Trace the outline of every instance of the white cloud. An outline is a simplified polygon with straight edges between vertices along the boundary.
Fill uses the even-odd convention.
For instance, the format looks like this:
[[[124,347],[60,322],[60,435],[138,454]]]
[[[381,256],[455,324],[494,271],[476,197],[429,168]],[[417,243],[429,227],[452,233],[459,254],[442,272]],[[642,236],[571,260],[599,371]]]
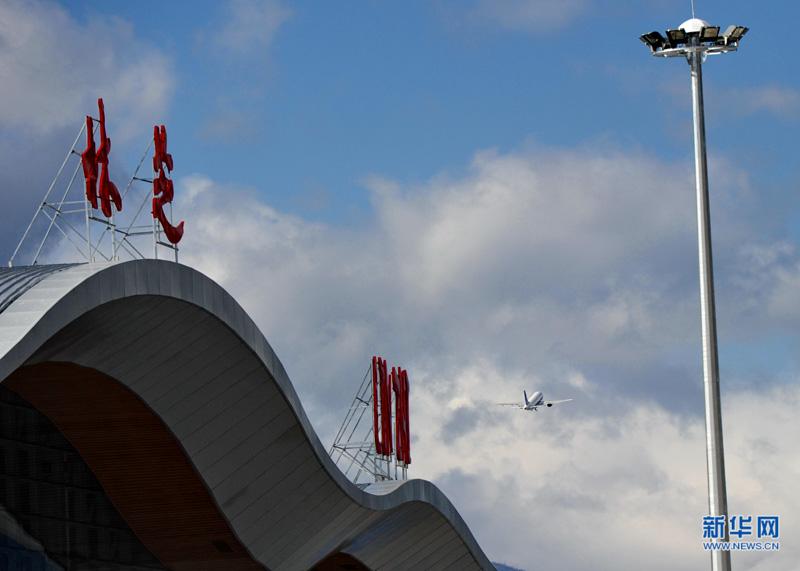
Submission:
[[[795,244],[785,241],[762,244],[755,243],[744,246],[740,251],[738,257],[739,262],[737,271],[733,276],[737,287],[748,295],[742,297],[743,307],[753,316],[768,320],[773,324],[789,326],[794,329],[800,322],[800,262],[797,258],[797,248]]]
[[[788,87],[776,85],[768,85],[757,87],[736,89],[727,91],[724,100],[726,106],[734,113],[741,115],[748,115],[760,113],[770,114],[782,119],[795,119],[800,118],[800,90]]]
[[[677,571],[703,568],[709,557],[701,548],[701,520],[707,505],[704,450],[705,440],[703,419],[678,416],[656,406],[639,404],[605,411],[605,417],[587,417],[568,405],[542,413],[530,414],[491,410],[499,392],[515,391],[526,378],[508,379],[504,372],[487,365],[463,369],[447,382],[448,390],[467,397],[469,403],[459,403],[462,419],[458,438],[442,428],[455,416],[443,407],[442,394],[428,388],[429,383],[439,386],[435,373],[417,375],[417,384],[427,387],[414,393],[414,473],[434,480],[444,488],[494,559],[530,569],[599,570],[641,569],[644,560],[648,571]],[[791,540],[789,529],[800,519],[800,506],[794,486],[800,474],[800,466],[793,448],[800,431],[794,412],[800,401],[800,384],[766,391],[746,391],[724,394],[729,508],[732,514],[780,514],[784,532],[780,553],[750,553],[733,555],[738,569],[794,570],[800,550]],[[578,391],[578,399],[590,398]]]
[[[584,14],[589,5],[588,0],[479,0],[472,13],[473,20],[489,23],[509,29],[533,32],[537,33],[555,31],[564,27],[580,16]]]
[[[410,369],[412,382],[413,475],[442,484],[493,559],[523,566],[565,569],[638,569],[645,554],[655,569],[695,569],[708,559],[700,549],[698,525],[706,504],[701,382],[698,348],[695,206],[689,167],[594,147],[573,151],[538,148],[507,154],[479,152],[465,173],[410,186],[371,178],[374,211],[362,227],[349,229],[314,223],[269,208],[251,192],[196,175],[177,181],[176,212],[187,221],[183,260],[219,280],[250,311],[284,363],[322,439],[331,437],[374,351]],[[725,361],[725,420],[732,510],[757,513],[780,512],[788,528],[800,515],[791,483],[800,470],[790,448],[798,436],[796,379],[786,387],[765,383],[760,392],[730,392],[733,379]],[[715,162],[714,231],[720,296],[717,309],[726,319],[721,332],[746,330],[758,300],[792,288],[793,279],[781,277],[799,262],[793,248],[750,224],[754,195],[736,166]],[[549,398],[575,398],[574,402],[535,416],[507,412],[491,403],[519,398],[523,388],[543,390]],[[741,555],[743,568],[792,569],[793,546],[775,557]]]
[[[268,47],[272,42],[279,28],[291,16],[291,11],[278,0],[229,0],[226,7],[226,17],[219,29],[214,32],[214,40],[217,45],[236,53],[245,53]]]
[[[103,96],[109,115],[109,132],[113,140],[120,141],[143,131],[142,126],[150,125],[162,117],[173,91],[172,66],[164,54],[138,40],[129,24],[117,18],[93,18],[85,22],[77,21],[61,7],[50,2],[8,0],[0,4],[0,89],[0,124],[33,131],[40,135],[64,127],[78,127],[86,113],[96,114],[96,99]]]
[[[577,369],[589,383],[667,402],[672,391],[695,387],[698,307],[694,203],[689,170],[642,156],[590,149],[575,151],[533,150],[508,154],[479,152],[466,174],[456,178],[437,177],[417,187],[403,188],[390,181],[371,180],[375,213],[362,228],[350,230],[315,224],[275,211],[246,192],[199,176],[180,181],[176,207],[187,222],[184,258],[231,289],[277,346],[300,388],[313,377],[315,390],[337,399],[343,378],[360,378],[362,366],[372,351],[392,353],[396,358],[423,364],[435,358],[449,368],[477,358],[502,359],[509,370],[539,371],[551,383]],[[735,166],[715,166],[715,243],[718,280],[722,281],[719,309],[727,327],[737,331],[756,300],[782,283],[777,273],[755,289],[739,272],[741,246],[769,237],[747,223],[753,200]],[[792,255],[779,268],[797,261]],[[180,193],[193,197],[187,205]]]

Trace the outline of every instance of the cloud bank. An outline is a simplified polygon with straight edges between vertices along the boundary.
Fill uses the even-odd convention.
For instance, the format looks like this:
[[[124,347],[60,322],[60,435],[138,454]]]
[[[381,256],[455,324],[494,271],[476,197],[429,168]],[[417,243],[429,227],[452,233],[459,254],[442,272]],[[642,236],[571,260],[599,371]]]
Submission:
[[[273,209],[251,192],[198,175],[178,181],[178,203],[188,225],[182,259],[223,283],[254,317],[282,359],[320,436],[331,438],[373,352],[409,368],[412,380],[413,476],[432,479],[452,497],[492,559],[529,569],[640,569],[643,556],[657,569],[696,569],[708,561],[700,546],[700,519],[706,508],[694,207],[690,168],[644,155],[590,147],[573,151],[533,146],[513,153],[479,152],[464,173],[439,176],[416,185],[376,178],[367,179],[373,202],[371,217],[358,229],[312,223]],[[772,368],[755,377],[724,357],[726,343],[746,345],[777,335],[797,346],[796,283],[800,283],[800,265],[795,244],[750,217],[757,197],[744,173],[718,159],[714,165],[714,225],[723,363],[723,400],[732,513],[781,513],[786,530],[800,515],[792,486],[800,470],[791,448],[800,431],[794,412],[800,393],[796,370]],[[500,409],[492,403],[520,398],[522,388],[543,390],[549,398],[575,398],[575,402],[533,416]],[[780,553],[736,555],[737,568],[791,570],[798,552],[787,540]]]
[[[165,110],[174,89],[170,59],[157,49],[137,40],[134,30],[122,19],[94,17],[85,22],[77,21],[61,7],[49,2],[9,0],[0,4],[0,81],[3,86],[0,96],[0,125],[32,131],[39,137],[64,126],[77,129],[83,116],[90,110],[96,109],[96,98],[102,95],[108,108],[114,110],[115,124],[113,135],[121,140],[141,131],[140,126],[149,124]]]

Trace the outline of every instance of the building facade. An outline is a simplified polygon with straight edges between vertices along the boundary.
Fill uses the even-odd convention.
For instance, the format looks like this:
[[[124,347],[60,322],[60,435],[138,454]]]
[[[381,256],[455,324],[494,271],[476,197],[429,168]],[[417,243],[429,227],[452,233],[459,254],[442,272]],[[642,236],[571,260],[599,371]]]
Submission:
[[[143,570],[156,569],[230,571],[257,569],[488,569],[493,568],[454,506],[432,483],[421,480],[386,482],[362,488],[354,485],[335,467],[311,426],[280,360],[248,315],[218,284],[188,267],[166,261],[138,260],[132,262],[2,269],[0,277],[0,570]]]

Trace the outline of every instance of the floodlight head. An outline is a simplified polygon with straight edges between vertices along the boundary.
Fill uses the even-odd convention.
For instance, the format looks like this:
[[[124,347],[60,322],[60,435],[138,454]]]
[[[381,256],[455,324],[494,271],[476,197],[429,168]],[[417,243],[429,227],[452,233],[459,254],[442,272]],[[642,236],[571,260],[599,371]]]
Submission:
[[[648,46],[654,56],[663,57],[680,57],[693,58],[692,54],[702,54],[703,58],[710,55],[736,51],[740,40],[747,32],[748,28],[741,26],[729,26],[722,35],[719,26],[714,26],[699,18],[692,18],[682,23],[678,28],[667,30],[666,37],[655,31],[640,36],[640,40]]]
[[[684,29],[678,28],[680,29],[671,29],[666,31],[668,41],[671,47],[677,47],[680,45],[687,43],[687,34]]]
[[[718,26],[705,26],[700,32],[699,38],[701,42],[716,42],[719,35],[720,27]]]
[[[749,28],[743,26],[731,25],[725,30],[724,37],[727,43],[738,43],[741,39],[749,30]]]
[[[654,52],[659,49],[663,48],[666,42],[666,38],[663,37],[659,31],[653,31],[649,33],[640,36],[640,40],[644,43]]]

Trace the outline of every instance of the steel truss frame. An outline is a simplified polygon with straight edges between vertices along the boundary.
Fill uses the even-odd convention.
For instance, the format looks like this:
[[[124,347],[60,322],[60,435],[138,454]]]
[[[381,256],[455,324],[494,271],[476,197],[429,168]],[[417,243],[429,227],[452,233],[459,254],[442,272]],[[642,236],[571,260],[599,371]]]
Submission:
[[[104,261],[108,262],[120,260],[121,253],[132,259],[146,259],[140,248],[142,237],[150,236],[153,247],[153,257],[159,259],[159,247],[171,250],[174,256],[174,262],[178,262],[179,248],[165,240],[159,221],[153,217],[152,224],[139,222],[145,208],[153,196],[151,187],[142,194],[136,213],[124,224],[120,219],[119,213],[106,217],[93,209],[85,193],[81,192],[79,198],[74,196],[73,187],[81,167],[80,152],[76,147],[87,126],[83,123],[26,229],[8,261],[8,266],[13,267],[26,242],[31,242],[34,236],[31,232],[37,221],[43,218],[47,225],[34,251],[30,265],[38,264],[46,243],[55,230],[74,247],[82,260],[88,262]],[[145,160],[154,143],[151,138],[121,196],[123,201],[134,189],[136,183],[146,183],[152,186],[153,178],[145,178],[139,175]],[[62,177],[71,157],[77,157],[77,163],[68,179]],[[54,190],[66,180],[66,184],[60,196],[51,199]],[[100,227],[100,235],[95,241],[92,237],[92,227]],[[98,129],[98,120],[93,118],[93,135]],[[171,202],[169,219],[173,218]],[[83,224],[77,218],[82,214]],[[105,241],[110,242],[103,248]]]
[[[351,404],[329,450],[329,455],[342,472],[355,484],[363,484],[391,480],[406,480],[408,467],[405,463],[398,461],[394,455],[377,455],[375,447],[372,414],[365,414],[372,409],[373,403],[371,365],[367,370]],[[389,412],[393,426],[395,417],[390,408]],[[378,402],[379,414],[383,413]]]

